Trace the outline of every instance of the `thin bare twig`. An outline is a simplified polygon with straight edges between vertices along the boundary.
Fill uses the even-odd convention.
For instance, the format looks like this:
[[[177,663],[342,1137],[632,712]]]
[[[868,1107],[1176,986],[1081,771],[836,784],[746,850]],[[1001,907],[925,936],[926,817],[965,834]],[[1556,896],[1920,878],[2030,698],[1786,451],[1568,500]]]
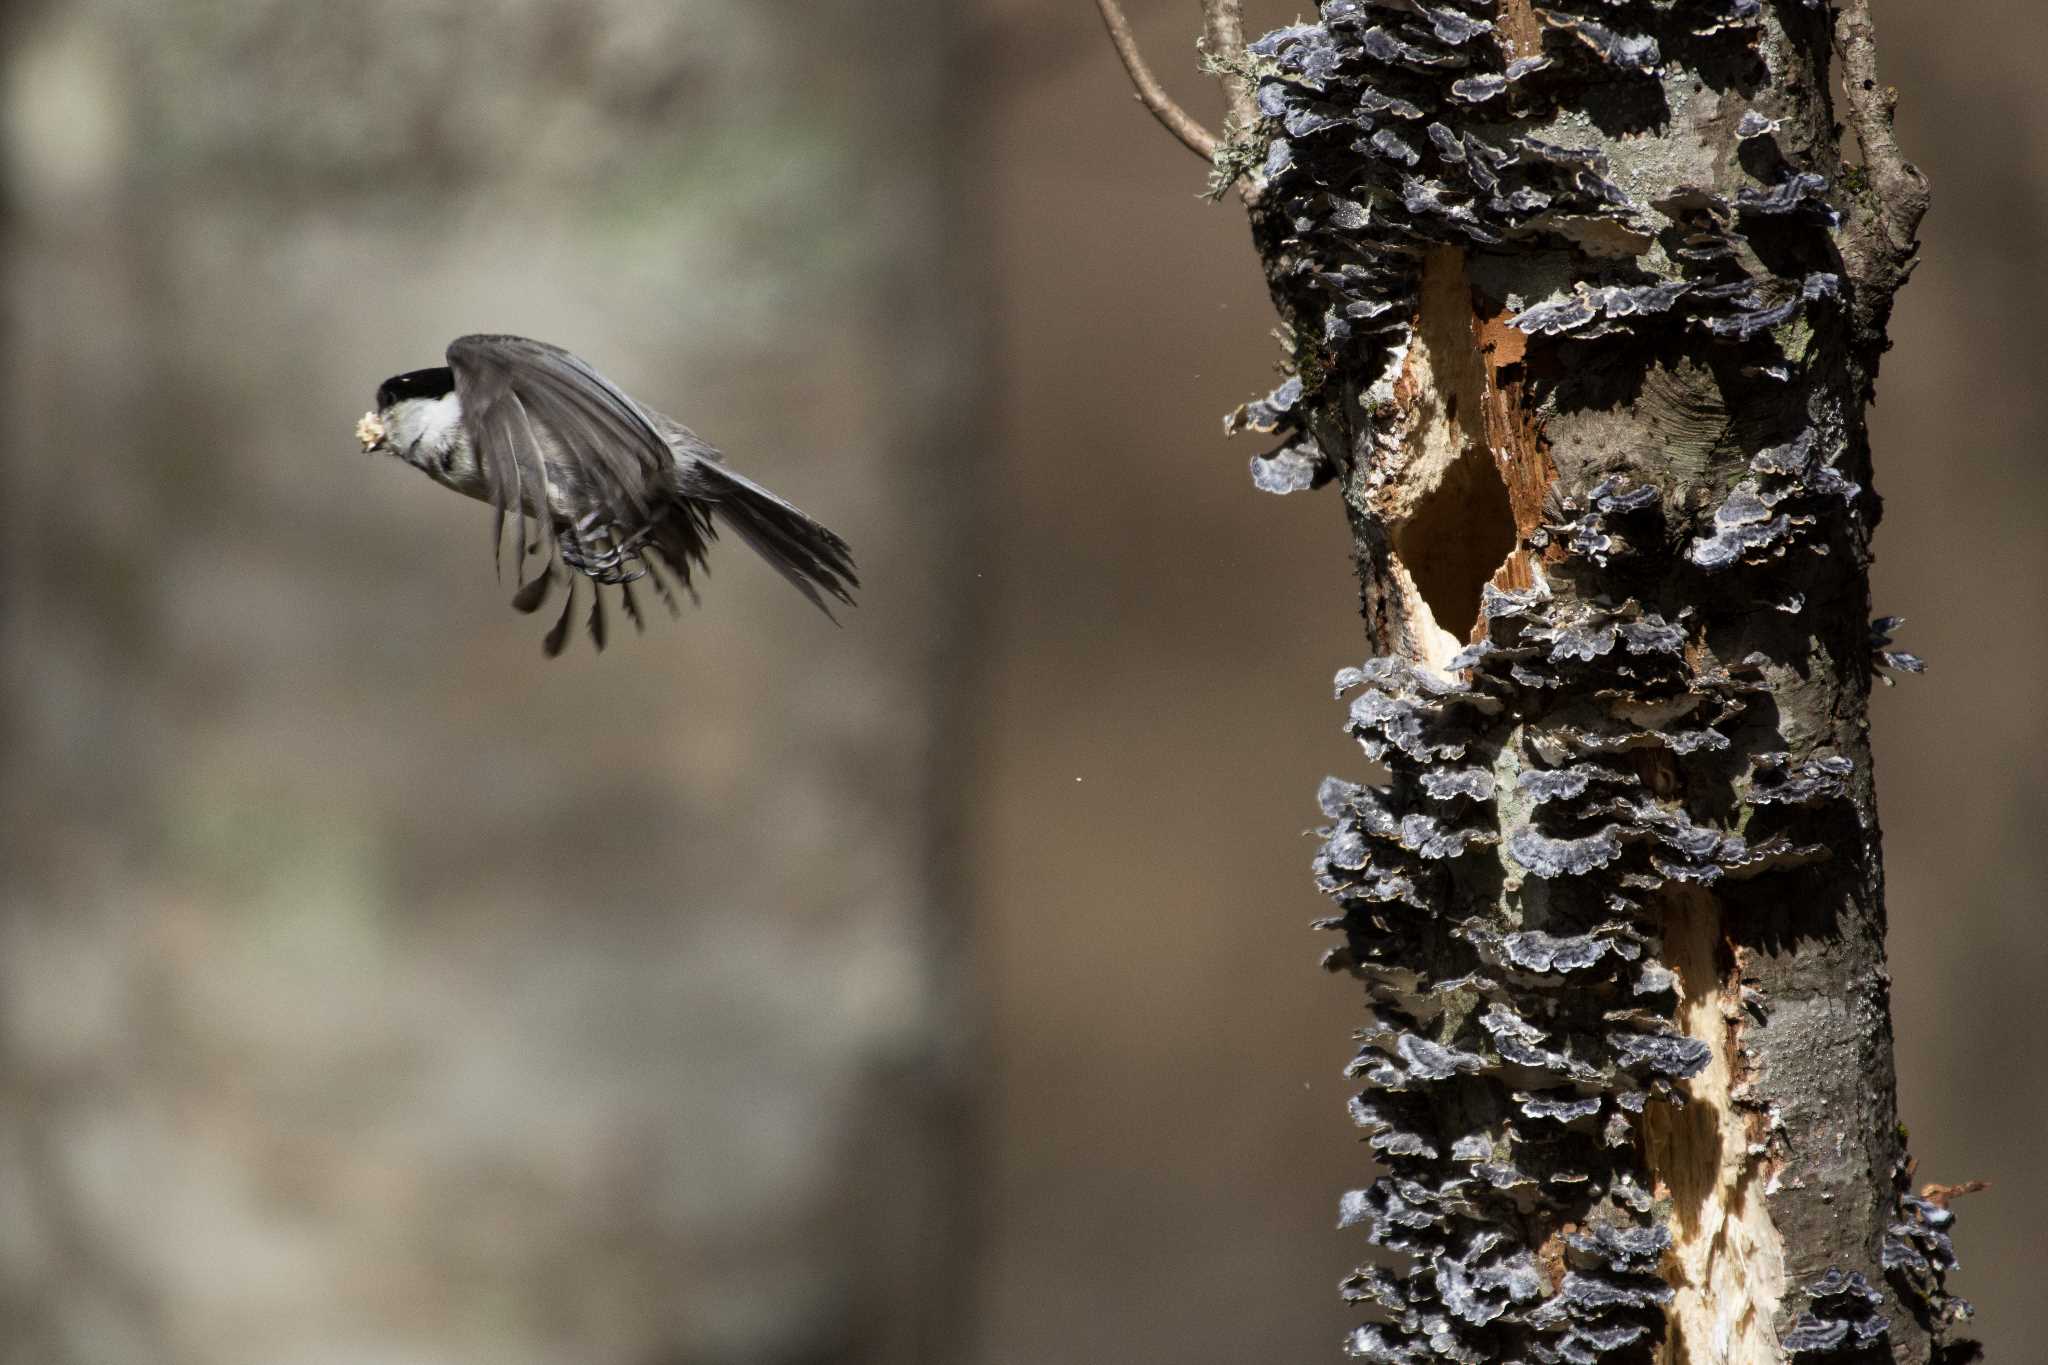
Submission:
[[[1929,189],[1925,177],[1900,153],[1892,122],[1894,95],[1878,82],[1875,36],[1868,0],[1845,0],[1836,16],[1835,43],[1843,62],[1843,85],[1851,123],[1862,151],[1865,167],[1878,197],[1880,218],[1891,250],[1901,258],[1911,254],[1920,223],[1929,205]]]
[[[1112,41],[1135,88],[1137,97],[1156,118],[1186,146],[1207,161],[1213,161],[1219,140],[1176,103],[1164,90],[1143,59],[1128,21],[1117,0],[1097,0],[1097,5]],[[1234,0],[1219,0],[1235,11]],[[1213,14],[1204,17],[1213,21]]]

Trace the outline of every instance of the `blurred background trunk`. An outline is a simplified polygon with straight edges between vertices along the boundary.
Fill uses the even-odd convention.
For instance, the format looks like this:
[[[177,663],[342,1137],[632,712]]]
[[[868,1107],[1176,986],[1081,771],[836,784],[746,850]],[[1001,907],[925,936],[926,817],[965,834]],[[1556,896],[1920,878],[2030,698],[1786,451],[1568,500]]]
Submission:
[[[800,25],[759,4],[532,0],[502,6],[104,3],[53,8],[10,43],[9,507],[5,635],[9,695],[4,984],[5,1359],[44,1362],[403,1360],[748,1362],[940,1360],[952,1355],[972,1266],[964,1057],[978,1031],[961,882],[968,538],[982,466],[985,325],[956,59],[905,67],[899,55],[964,31],[948,3],[814,5]],[[384,375],[437,362],[456,332],[510,330],[566,343],[851,539],[869,592],[838,631],[740,548],[717,552],[701,610],[550,668],[490,572],[485,515],[390,462],[361,459],[348,432]]]

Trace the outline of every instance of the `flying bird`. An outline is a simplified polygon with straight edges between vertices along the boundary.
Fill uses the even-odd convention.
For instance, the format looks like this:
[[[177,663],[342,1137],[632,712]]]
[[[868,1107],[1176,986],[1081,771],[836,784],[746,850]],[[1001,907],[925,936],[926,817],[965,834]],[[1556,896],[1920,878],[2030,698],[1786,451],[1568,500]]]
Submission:
[[[355,432],[365,452],[392,454],[444,486],[493,506],[493,553],[502,568],[505,521],[513,518],[517,589],[511,604],[523,613],[537,611],[557,579],[567,587],[561,617],[544,639],[544,651],[554,657],[565,644],[580,581],[590,580],[590,639],[602,651],[607,633],[603,587],[617,587],[635,628],[645,628],[632,585],[645,579],[674,615],[680,614],[669,579],[696,601],[693,580],[721,526],[746,543],[830,618],[827,595],[851,606],[858,581],[847,542],[790,503],[725,466],[723,453],[673,419],[636,401],[578,356],[550,344],[510,335],[469,335],[449,344],[445,366],[407,372],[385,380]],[[540,568],[528,578],[528,559],[535,555]]]

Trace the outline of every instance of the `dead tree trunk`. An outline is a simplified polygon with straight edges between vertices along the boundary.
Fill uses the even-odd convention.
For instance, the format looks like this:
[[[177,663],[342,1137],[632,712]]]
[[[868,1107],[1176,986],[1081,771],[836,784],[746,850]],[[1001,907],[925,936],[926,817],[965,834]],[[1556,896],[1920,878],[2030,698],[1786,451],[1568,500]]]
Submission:
[[[1897,155],[1862,0],[1834,12],[1813,0],[1325,0],[1321,19],[1233,47],[1236,0],[1208,0],[1208,49],[1240,108],[1210,149],[1220,177],[1237,181],[1290,345],[1288,381],[1231,420],[1282,440],[1252,473],[1271,492],[1338,484],[1352,527],[1371,660],[1337,675],[1353,735],[1388,771],[1382,786],[1327,780],[1317,875],[1342,942],[1327,959],[1366,988],[1352,1112],[1386,1173],[1344,1199],[1342,1220],[1399,1257],[1358,1270],[1344,1291],[1372,1313],[1347,1346],[1376,1362],[1964,1360],[1976,1351],[1952,1332],[1968,1306],[1945,1291],[1949,1189],[1914,1192],[1895,1102],[1879,841],[1865,718],[1878,668],[1918,668],[1868,610],[1869,537],[1878,516],[1864,419],[1893,295],[1911,269],[1925,184]],[[1861,153],[1845,162],[1831,82]]]

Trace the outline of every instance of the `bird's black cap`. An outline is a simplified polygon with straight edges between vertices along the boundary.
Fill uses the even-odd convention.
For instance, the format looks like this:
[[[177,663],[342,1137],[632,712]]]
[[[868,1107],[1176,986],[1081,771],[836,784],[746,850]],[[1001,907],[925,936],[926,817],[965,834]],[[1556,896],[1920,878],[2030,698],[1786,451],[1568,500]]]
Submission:
[[[388,379],[378,388],[376,406],[380,411],[403,399],[438,399],[454,391],[454,379],[452,370],[445,366],[408,372]]]

